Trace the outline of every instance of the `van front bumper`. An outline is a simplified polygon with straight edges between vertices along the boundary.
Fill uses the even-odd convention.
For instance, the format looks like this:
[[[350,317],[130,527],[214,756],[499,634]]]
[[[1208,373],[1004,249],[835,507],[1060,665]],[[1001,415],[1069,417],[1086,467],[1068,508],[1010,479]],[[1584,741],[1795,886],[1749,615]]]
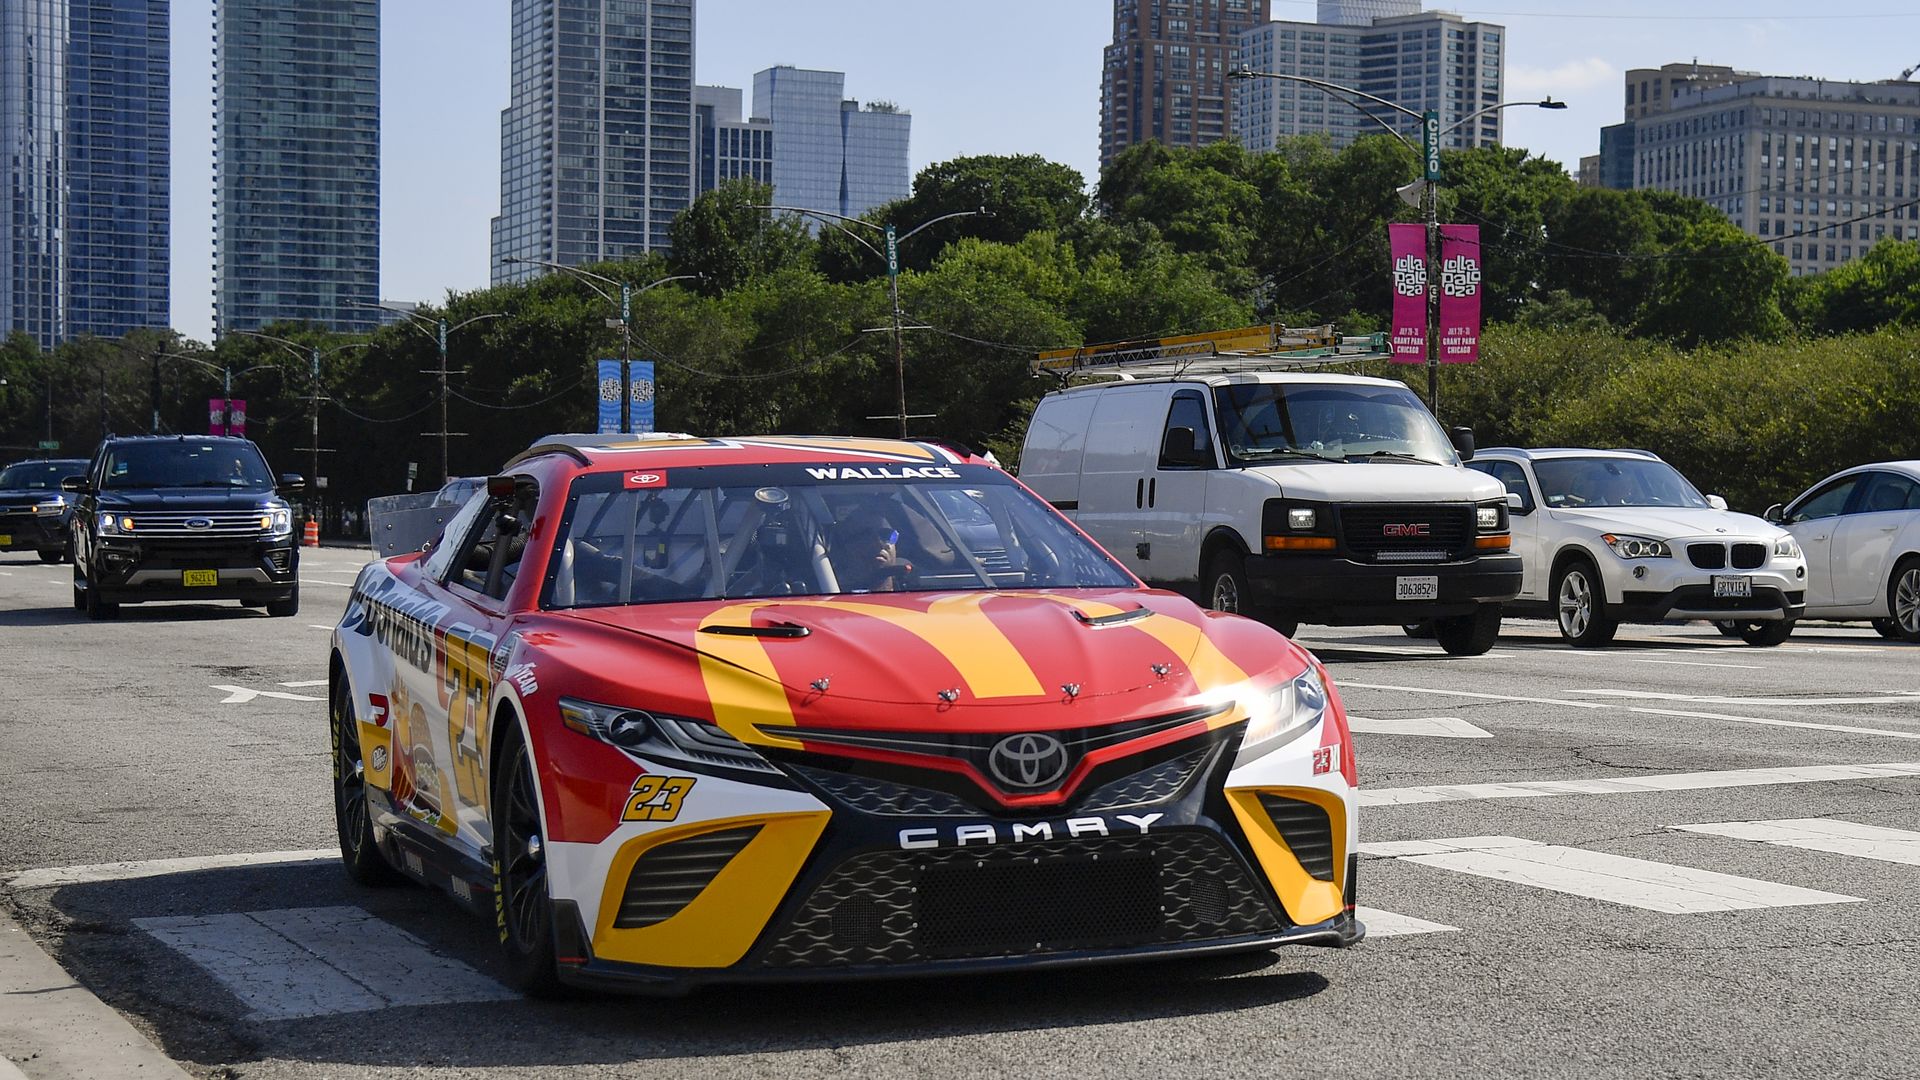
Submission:
[[[1520,591],[1522,567],[1519,555],[1501,554],[1440,563],[1361,563],[1336,555],[1291,554],[1248,558],[1244,567],[1253,598],[1264,614],[1277,619],[1325,625],[1363,625],[1405,623],[1471,613],[1484,604],[1511,601]],[[1436,578],[1437,598],[1429,600],[1396,600],[1400,579]]]

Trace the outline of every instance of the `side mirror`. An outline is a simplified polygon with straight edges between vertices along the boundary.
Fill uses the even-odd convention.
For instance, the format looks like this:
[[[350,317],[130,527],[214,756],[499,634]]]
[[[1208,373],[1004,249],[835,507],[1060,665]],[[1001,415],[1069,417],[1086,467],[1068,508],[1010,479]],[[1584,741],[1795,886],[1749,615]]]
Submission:
[[[72,493],[84,493],[86,489],[85,478],[78,476],[63,477],[60,487],[63,492]]]
[[[1471,461],[1475,455],[1475,439],[1473,429],[1469,427],[1455,427],[1449,430],[1450,441],[1459,454],[1463,461]]]
[[[1527,516],[1533,511],[1525,505],[1525,500],[1519,493],[1510,491],[1505,495],[1511,516]]]
[[[278,479],[278,486],[282,491],[293,492],[303,491],[305,487],[305,478],[300,474],[290,473],[281,473]]]
[[[1763,517],[1770,523],[1779,524],[1783,523],[1785,518],[1785,509],[1782,504],[1774,503],[1765,510]]]
[[[516,487],[514,478],[509,475],[492,475],[486,479],[486,490],[489,500],[502,501],[513,499]]]
[[[1175,427],[1167,430],[1163,442],[1160,464],[1164,466],[1203,467],[1212,464],[1211,454],[1207,449],[1196,446],[1196,434],[1193,428]]]
[[[1715,494],[1708,494],[1707,500],[1711,508],[1717,510],[1724,511],[1728,509],[1728,505],[1726,501],[1722,496]]]

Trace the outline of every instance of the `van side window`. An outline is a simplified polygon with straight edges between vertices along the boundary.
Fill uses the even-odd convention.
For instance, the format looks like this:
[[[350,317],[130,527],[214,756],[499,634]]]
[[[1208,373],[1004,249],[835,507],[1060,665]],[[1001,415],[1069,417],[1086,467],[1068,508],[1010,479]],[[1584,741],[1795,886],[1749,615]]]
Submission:
[[[1198,391],[1179,391],[1173,397],[1161,438],[1162,450],[1159,467],[1194,467],[1213,468],[1215,463],[1212,447],[1212,438],[1206,415],[1204,400]],[[1166,452],[1166,436],[1177,428],[1192,431],[1192,452],[1196,457],[1187,459],[1171,458]]]

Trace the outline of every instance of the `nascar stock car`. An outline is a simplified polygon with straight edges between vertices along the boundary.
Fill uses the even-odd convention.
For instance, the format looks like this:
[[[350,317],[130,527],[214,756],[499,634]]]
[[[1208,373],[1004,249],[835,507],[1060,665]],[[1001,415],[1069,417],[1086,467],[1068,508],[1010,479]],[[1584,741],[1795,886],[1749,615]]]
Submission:
[[[1044,502],[984,458],[932,443],[815,438],[551,437],[512,459],[421,550],[367,564],[331,640],[330,707],[338,830],[345,868],[358,881],[425,880],[496,922],[509,977],[533,994],[568,984],[677,992],[702,983],[1038,966],[1356,942],[1356,764],[1341,702],[1317,660],[1268,627],[1147,588]]]

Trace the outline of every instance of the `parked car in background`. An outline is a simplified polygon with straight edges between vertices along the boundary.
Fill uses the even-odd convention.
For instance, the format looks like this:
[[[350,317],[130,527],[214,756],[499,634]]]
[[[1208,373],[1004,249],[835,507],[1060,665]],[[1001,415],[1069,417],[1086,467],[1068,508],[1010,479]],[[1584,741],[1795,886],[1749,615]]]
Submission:
[[[1920,643],[1920,459],[1863,465],[1842,471],[1816,484],[1784,507],[1775,504],[1765,515],[1792,534],[1806,554],[1808,573],[1806,616],[1839,620],[1868,620],[1883,637]]]
[[[82,475],[89,465],[85,459],[44,459],[18,462],[0,471],[0,552],[33,550],[43,562],[55,563],[71,558],[70,523],[74,501],[63,492],[61,482],[65,477]]]
[[[1520,596],[1508,611],[1556,618],[1562,637],[1576,646],[1599,646],[1611,640],[1620,622],[1720,621],[1751,645],[1776,645],[1785,640],[1806,606],[1808,566],[1792,534],[1755,516],[1730,512],[1719,496],[1703,495],[1677,471],[1650,452],[1635,450],[1491,448],[1467,464],[1502,481],[1512,499],[1513,545],[1525,564]]]

